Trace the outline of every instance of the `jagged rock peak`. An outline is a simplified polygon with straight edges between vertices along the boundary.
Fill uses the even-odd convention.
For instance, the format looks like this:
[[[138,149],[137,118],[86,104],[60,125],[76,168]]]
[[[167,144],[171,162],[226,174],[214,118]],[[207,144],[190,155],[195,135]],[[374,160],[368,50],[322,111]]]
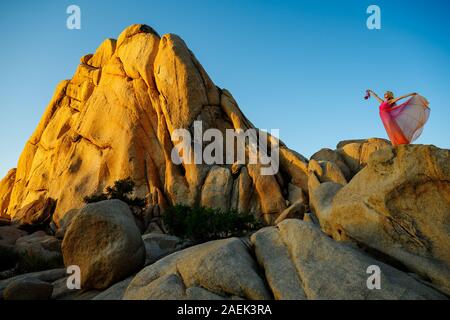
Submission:
[[[106,39],[94,53],[83,56],[72,79],[60,82],[39,124],[22,152],[14,175],[9,175],[0,185],[1,214],[19,222],[45,221],[50,210],[55,224],[71,210],[82,207],[85,196],[102,191],[117,180],[131,177],[136,184],[135,196],[146,197],[149,206],[161,213],[169,204],[199,205],[252,212],[270,223],[297,201],[307,202],[307,160],[280,143],[279,172],[275,175],[261,175],[261,164],[249,164],[236,167],[229,163],[216,165],[184,163],[176,166],[170,159],[173,147],[172,134],[177,129],[193,130],[194,121],[202,121],[203,130],[214,128],[223,133],[228,129],[252,129],[253,125],[243,114],[235,100],[227,90],[218,88],[182,39],[172,34],[161,36],[149,26],[138,24],[126,28],[116,40]],[[52,208],[47,208],[46,203],[54,204]]]

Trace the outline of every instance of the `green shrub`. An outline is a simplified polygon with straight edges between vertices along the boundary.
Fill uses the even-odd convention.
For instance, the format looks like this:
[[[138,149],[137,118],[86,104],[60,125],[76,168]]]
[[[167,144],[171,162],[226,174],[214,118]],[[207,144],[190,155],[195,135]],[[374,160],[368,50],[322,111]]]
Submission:
[[[183,238],[190,239],[196,242],[201,242],[237,236],[241,236],[253,230],[256,230],[262,227],[262,223],[255,218],[252,214],[244,213],[240,213],[236,211],[229,211],[225,212],[220,210],[202,207],[191,207],[180,205],[176,205],[167,210],[163,217],[163,221],[170,234]]]
[[[141,208],[145,207],[145,199],[134,197],[136,198],[131,198],[130,196],[133,192],[135,188],[135,183],[130,178],[126,178],[128,179],[119,180],[115,182],[113,186],[106,187],[106,192],[99,194],[94,194],[90,196],[85,197],[84,200],[85,203],[93,203],[106,200],[117,199],[122,201],[126,203],[130,206],[138,207]]]

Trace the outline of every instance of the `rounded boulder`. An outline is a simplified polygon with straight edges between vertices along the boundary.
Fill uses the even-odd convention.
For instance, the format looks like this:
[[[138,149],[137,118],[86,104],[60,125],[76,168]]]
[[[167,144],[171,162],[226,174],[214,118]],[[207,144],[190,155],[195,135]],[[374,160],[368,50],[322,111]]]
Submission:
[[[73,220],[66,233],[62,245],[62,251],[66,267],[75,265],[80,268],[82,289],[95,289],[102,290],[138,271],[145,263],[145,247],[138,228],[135,223],[130,209],[127,204],[119,200],[109,200],[86,205]]]

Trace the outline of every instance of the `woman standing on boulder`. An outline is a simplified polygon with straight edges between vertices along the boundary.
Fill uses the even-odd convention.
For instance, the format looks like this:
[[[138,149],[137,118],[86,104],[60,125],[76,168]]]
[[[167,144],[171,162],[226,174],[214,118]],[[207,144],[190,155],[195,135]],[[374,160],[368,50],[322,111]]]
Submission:
[[[398,98],[394,98],[394,94],[390,91],[387,91],[384,95],[385,100],[381,99],[376,93],[368,89],[365,99],[369,99],[373,95],[381,104],[379,108],[380,116],[390,140],[394,146],[404,144],[409,144],[416,140],[421,134],[430,114],[429,103],[425,98],[415,93],[402,96]],[[410,97],[412,97],[400,105],[396,105],[397,101]]]

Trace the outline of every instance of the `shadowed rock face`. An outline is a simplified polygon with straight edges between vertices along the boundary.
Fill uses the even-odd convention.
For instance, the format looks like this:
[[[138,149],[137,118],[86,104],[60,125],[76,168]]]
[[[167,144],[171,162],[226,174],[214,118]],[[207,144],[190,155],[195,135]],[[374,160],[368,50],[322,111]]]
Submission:
[[[280,173],[275,176],[261,176],[259,165],[247,165],[232,175],[231,165],[224,165],[218,168],[210,165],[182,164],[177,166],[171,162],[172,145],[171,136],[174,130],[182,128],[192,130],[194,120],[202,120],[203,129],[216,128],[222,132],[228,129],[248,129],[254,127],[244,116],[229,91],[218,89],[182,39],[172,33],[161,37],[151,27],[135,24],[123,31],[117,40],[108,39],[101,44],[95,53],[83,57],[72,79],[63,81],[58,86],[38,126],[26,145],[19,160],[17,170],[8,175],[0,185],[0,205],[2,216],[11,216],[13,220],[22,220],[16,215],[20,210],[31,203],[50,198],[56,200],[54,219],[56,223],[70,210],[81,207],[83,197],[102,190],[116,180],[131,177],[137,184],[136,195],[148,198],[151,205],[157,205],[163,210],[167,205],[179,203],[188,205],[205,204],[222,208],[246,210],[263,215],[269,223],[289,206],[289,183],[307,192],[307,161],[281,144],[280,157]]]

